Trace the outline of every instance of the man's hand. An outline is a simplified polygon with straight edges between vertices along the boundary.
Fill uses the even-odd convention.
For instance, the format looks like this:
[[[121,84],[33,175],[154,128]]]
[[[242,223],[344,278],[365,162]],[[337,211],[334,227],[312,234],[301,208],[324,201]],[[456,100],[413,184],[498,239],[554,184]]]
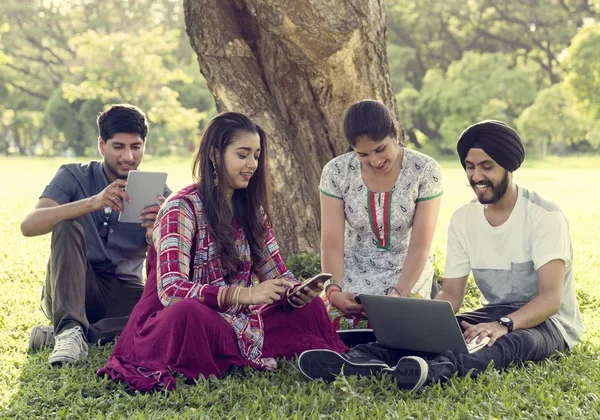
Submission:
[[[357,303],[355,299],[355,294],[346,292],[338,291],[332,291],[329,295],[329,302],[334,306],[338,308],[345,314],[361,314],[363,311],[363,305]]]
[[[490,340],[487,345],[488,347],[493,345],[498,339],[508,333],[508,327],[504,326],[497,322],[482,323],[474,325],[470,324],[462,320],[461,325],[465,330],[463,334],[466,342],[469,343],[477,338],[477,343],[481,342],[483,338],[488,337]]]
[[[161,205],[165,202],[165,198],[162,196],[157,196],[158,204],[146,207],[141,211],[139,219],[141,220],[142,226],[147,229],[146,236],[149,242],[153,241],[152,240],[152,236],[154,224]]]
[[[123,212],[123,200],[130,202],[130,197],[124,189],[127,185],[127,181],[118,178],[97,195],[91,197],[90,203],[93,211],[97,211],[109,207],[114,211]]]

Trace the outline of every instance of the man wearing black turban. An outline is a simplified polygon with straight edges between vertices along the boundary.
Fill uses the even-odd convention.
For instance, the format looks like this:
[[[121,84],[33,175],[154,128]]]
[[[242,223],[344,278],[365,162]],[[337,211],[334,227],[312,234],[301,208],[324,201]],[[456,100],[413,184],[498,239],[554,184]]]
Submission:
[[[492,120],[486,120],[469,126],[461,135],[457,144],[457,149],[460,161],[467,174],[471,186],[482,204],[495,204],[496,210],[504,210],[504,214],[511,211],[517,196],[517,187],[512,182],[512,172],[519,168],[525,157],[524,147],[520,137],[516,131],[503,122]]]
[[[344,355],[325,350],[313,350],[303,353],[298,360],[301,371],[311,379],[331,380],[339,373],[367,376],[376,373],[391,375],[400,389],[416,390],[437,381],[445,381],[454,376],[477,376],[491,365],[500,371],[514,362],[539,361],[554,353],[570,349],[579,341],[583,328],[576,297],[572,264],[573,256],[567,220],[559,207],[513,182],[513,172],[521,166],[525,154],[522,142],[517,132],[502,122],[488,120],[472,125],[463,132],[458,141],[457,150],[469,181],[478,199],[463,206],[454,213],[448,231],[447,256],[442,289],[434,299],[449,301],[456,313],[463,304],[468,277],[471,272],[486,304],[480,309],[457,316],[465,341],[471,345],[486,345],[473,353],[446,351],[434,357],[406,356],[407,349],[390,349],[374,343],[355,347]],[[402,302],[398,303],[400,313]]]
[[[518,133],[513,129],[503,122],[492,120],[485,120],[472,125],[463,131],[458,141],[457,148],[461,163],[465,169],[465,159],[470,148],[479,148],[489,155],[492,159],[509,172],[513,172],[521,166],[525,156],[525,150],[521,139]]]

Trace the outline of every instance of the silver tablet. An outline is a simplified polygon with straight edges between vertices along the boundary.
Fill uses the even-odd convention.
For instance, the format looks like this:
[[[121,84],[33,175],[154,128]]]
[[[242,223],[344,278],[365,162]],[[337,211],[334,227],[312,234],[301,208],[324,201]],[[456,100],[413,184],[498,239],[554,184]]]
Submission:
[[[119,213],[118,221],[128,223],[142,223],[139,217],[143,209],[147,207],[158,203],[157,196],[163,196],[167,177],[167,173],[161,172],[130,171],[127,180],[128,184],[125,190],[130,198],[130,202],[123,201],[125,212]]]

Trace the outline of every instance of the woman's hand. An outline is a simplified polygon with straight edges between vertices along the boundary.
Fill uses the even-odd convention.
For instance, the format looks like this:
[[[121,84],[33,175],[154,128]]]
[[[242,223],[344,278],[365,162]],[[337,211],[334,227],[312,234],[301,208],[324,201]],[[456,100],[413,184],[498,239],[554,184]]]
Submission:
[[[333,291],[329,293],[329,302],[334,306],[338,308],[345,314],[361,314],[363,311],[363,305],[356,303],[355,294],[346,292],[338,291]]]
[[[264,304],[271,304],[281,299],[288,289],[292,287],[290,282],[282,278],[278,278],[276,279],[263,281],[259,284],[251,288],[245,288],[245,293],[240,298],[240,303],[247,305]]]
[[[292,306],[301,307],[310,302],[321,293],[324,289],[324,285],[321,283],[317,283],[315,286],[316,289],[311,289],[310,287],[306,287],[299,289],[295,290],[294,296],[288,296],[288,301]]]

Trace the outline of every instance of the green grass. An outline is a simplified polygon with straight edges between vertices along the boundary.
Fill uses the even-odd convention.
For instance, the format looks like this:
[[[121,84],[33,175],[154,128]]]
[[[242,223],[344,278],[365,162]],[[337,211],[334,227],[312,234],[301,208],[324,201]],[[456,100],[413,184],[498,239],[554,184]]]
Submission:
[[[559,203],[569,218],[574,245],[576,278],[582,313],[587,330],[583,343],[572,352],[544,362],[511,369],[501,374],[494,371],[486,372],[477,380],[455,378],[443,386],[435,385],[416,395],[399,392],[387,378],[343,378],[330,385],[306,382],[292,363],[284,363],[276,373],[248,372],[246,377],[235,376],[220,380],[199,380],[195,386],[179,382],[177,390],[171,393],[129,394],[125,386],[97,378],[94,373],[104,363],[112,348],[91,346],[89,361],[65,368],[52,368],[47,363],[49,350],[33,354],[26,351],[30,328],[37,323],[47,323],[39,309],[39,296],[48,255],[49,237],[23,238],[19,231],[19,224],[60,164],[61,159],[21,158],[0,158],[4,184],[0,194],[0,337],[0,418],[18,417],[103,418],[344,418],[600,418],[600,294],[596,277],[600,268],[600,247],[597,239],[600,228],[600,200],[597,194],[600,177],[600,158],[569,158],[564,161],[553,159],[546,163],[533,162],[516,172],[516,181]],[[454,209],[472,198],[464,173],[456,161],[443,161],[445,192],[434,247],[439,271],[443,265],[447,224]],[[174,158],[168,159],[147,159],[143,168],[168,170],[170,187],[177,189],[190,183],[190,159]]]

